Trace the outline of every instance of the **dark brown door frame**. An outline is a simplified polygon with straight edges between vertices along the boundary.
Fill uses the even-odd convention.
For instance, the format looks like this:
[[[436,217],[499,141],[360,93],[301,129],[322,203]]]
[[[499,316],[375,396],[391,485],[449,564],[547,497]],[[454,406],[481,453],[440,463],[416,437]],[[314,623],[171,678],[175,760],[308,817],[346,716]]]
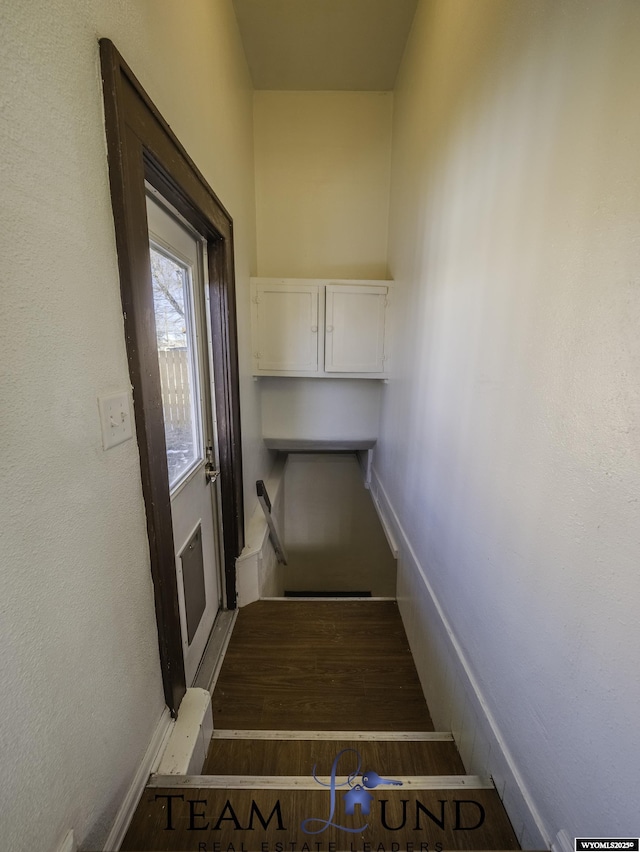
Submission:
[[[241,444],[232,220],[110,40],[102,39],[100,43],[110,181],[129,367],[134,393],[134,407],[146,514],[165,700],[175,716],[186,689],[182,648],[159,369],[157,357],[145,195],[145,179],[207,240],[211,324],[222,503],[226,605],[229,610],[236,607],[235,561],[244,544]]]

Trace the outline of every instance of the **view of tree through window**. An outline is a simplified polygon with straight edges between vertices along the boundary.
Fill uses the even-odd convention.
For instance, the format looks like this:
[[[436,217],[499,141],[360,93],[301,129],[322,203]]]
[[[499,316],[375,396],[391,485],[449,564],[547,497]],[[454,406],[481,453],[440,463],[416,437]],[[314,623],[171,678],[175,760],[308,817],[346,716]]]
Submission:
[[[195,407],[193,364],[190,350],[191,334],[188,294],[189,280],[188,268],[174,259],[151,247],[150,251],[158,357],[160,370],[170,487],[174,485],[198,457],[198,446]]]

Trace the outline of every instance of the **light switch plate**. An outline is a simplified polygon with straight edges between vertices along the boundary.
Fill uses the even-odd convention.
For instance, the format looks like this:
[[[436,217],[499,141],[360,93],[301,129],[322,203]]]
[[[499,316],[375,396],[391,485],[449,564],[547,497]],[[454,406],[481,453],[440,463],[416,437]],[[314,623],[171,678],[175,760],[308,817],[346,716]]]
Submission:
[[[98,396],[98,402],[99,406],[104,450],[109,449],[127,440],[132,438],[132,422],[129,399],[129,395],[127,392]]]

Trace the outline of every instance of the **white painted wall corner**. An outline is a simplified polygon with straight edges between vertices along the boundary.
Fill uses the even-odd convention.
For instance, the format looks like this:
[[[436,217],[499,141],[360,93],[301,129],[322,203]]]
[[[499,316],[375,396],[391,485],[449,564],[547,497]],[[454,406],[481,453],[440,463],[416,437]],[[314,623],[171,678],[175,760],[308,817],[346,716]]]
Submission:
[[[373,463],[373,449],[370,449],[362,451],[358,451],[356,455],[363,478],[364,485],[366,490],[370,490],[372,465]]]

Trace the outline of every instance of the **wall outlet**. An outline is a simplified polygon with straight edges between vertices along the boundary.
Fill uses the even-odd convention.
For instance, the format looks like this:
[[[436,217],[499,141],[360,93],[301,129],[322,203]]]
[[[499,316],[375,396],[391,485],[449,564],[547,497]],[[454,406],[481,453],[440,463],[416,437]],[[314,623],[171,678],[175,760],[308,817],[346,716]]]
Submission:
[[[105,451],[131,438],[133,434],[131,413],[128,392],[98,396],[98,401],[102,431],[103,447]]]

